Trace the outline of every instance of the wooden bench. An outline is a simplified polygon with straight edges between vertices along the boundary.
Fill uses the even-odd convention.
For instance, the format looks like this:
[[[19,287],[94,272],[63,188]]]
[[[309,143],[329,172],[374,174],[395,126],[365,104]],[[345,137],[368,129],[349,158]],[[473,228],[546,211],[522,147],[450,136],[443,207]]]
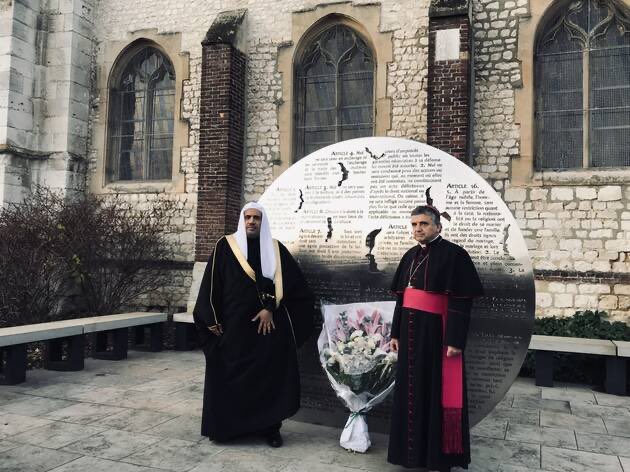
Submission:
[[[196,338],[196,331],[192,313],[177,313],[173,315],[173,321],[175,324],[175,349],[181,351],[194,349],[193,348],[195,344],[194,341]]]
[[[161,350],[162,342],[162,323],[167,320],[167,313],[146,313],[136,312],[131,313],[65,320],[53,322],[19,326],[0,329],[0,371],[4,378],[0,380],[0,384],[17,384],[25,381],[27,361],[27,343],[45,341],[44,362],[45,368],[51,370],[74,371],[83,369],[84,365],[85,334],[93,334],[94,357],[100,359],[119,360],[127,357],[128,337],[128,328],[135,327],[142,330],[142,337],[137,329],[133,342],[144,341],[144,329],[147,325],[150,332],[149,350]]]
[[[625,395],[625,361],[621,369],[618,354],[618,349],[614,342],[609,340],[537,335],[532,335],[529,350],[535,350],[536,380],[536,386],[553,387],[553,353],[558,352],[600,355],[606,356],[606,373],[605,388],[607,393]]]

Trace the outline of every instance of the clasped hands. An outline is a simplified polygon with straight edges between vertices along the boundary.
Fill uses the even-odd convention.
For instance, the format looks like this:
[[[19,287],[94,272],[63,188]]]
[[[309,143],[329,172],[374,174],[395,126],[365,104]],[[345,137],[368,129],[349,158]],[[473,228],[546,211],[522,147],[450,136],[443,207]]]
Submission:
[[[259,321],[258,330],[258,334],[262,334],[265,335],[271,332],[275,327],[273,320],[273,314],[269,309],[263,309],[250,321],[254,322],[258,320]]]
[[[259,321],[258,330],[258,334],[262,334],[265,335],[271,332],[275,327],[273,320],[273,313],[269,310],[263,309],[250,321],[254,322],[258,320]],[[213,334],[220,337],[223,333],[222,324],[216,324],[208,327],[208,328]]]
[[[447,357],[454,357],[461,354],[462,350],[452,346],[447,346]],[[391,345],[391,350],[394,352],[398,352],[399,346],[399,341],[397,338],[393,338],[392,337],[390,347]]]
[[[208,329],[216,336],[221,336],[223,333],[222,325],[220,324],[214,324],[216,325],[209,326]]]

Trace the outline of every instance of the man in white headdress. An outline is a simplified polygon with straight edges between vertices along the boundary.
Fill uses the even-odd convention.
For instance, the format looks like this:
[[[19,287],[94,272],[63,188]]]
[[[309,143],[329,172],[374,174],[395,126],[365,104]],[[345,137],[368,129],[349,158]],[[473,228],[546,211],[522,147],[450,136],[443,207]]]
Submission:
[[[297,359],[297,349],[311,333],[314,313],[314,298],[297,264],[285,247],[271,236],[270,226],[263,207],[257,203],[249,203],[242,209],[236,233],[225,236],[218,241],[206,267],[194,311],[194,320],[199,332],[206,358],[206,371],[201,433],[212,440],[225,441],[247,434],[263,434],[271,447],[279,447],[283,444],[280,433],[281,421],[296,413],[300,405],[300,389]]]

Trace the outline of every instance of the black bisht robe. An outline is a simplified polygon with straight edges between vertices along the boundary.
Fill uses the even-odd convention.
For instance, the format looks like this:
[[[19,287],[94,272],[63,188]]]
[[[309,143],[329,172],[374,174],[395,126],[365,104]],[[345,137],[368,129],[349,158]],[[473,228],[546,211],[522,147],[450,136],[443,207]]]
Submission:
[[[399,339],[399,350],[389,438],[388,462],[412,468],[426,467],[431,470],[448,470],[455,466],[467,468],[470,461],[470,448],[464,360],[464,380],[462,422],[463,454],[445,454],[442,450],[442,358],[443,346],[452,346],[463,350],[466,344],[472,299],[483,294],[482,285],[470,256],[463,248],[439,236],[423,249],[419,244],[405,253],[394,276],[391,289],[398,297],[392,325],[391,336]],[[435,293],[448,295],[448,317],[445,331],[440,316],[402,307],[402,296],[412,274],[411,287]],[[413,352],[409,352],[409,336],[414,337]],[[413,355],[412,372],[409,371],[409,357]],[[409,320],[410,316],[414,317],[411,334]],[[413,271],[426,255],[425,260],[417,270]],[[409,398],[413,398],[413,407],[408,406]]]
[[[228,242],[229,235],[219,240],[205,270],[193,314],[206,358],[206,368],[201,433],[213,440],[224,441],[246,434],[268,431],[277,427],[281,421],[295,414],[300,407],[300,386],[296,351],[310,335],[313,327],[314,298],[297,264],[285,247],[279,242],[276,260],[281,259],[281,277],[278,266],[275,282],[263,277],[260,268],[260,252],[258,240],[249,240],[247,262],[242,254],[240,260]],[[257,333],[259,321],[251,321],[262,308],[272,309],[275,330],[265,335]],[[222,325],[223,335],[215,336],[208,328],[218,323]],[[278,296],[279,304],[269,295]]]

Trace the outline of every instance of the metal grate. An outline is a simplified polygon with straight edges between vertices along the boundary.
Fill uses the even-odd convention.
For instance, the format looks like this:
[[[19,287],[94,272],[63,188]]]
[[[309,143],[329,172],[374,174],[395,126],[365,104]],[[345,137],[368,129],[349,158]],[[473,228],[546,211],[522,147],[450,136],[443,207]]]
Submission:
[[[342,140],[373,135],[374,126],[373,97],[374,62],[372,52],[365,42],[349,27],[337,24],[318,35],[307,48],[302,60],[296,67],[296,137],[295,150],[297,160],[318,149]]]
[[[537,128],[536,165],[538,169],[554,169],[589,167],[614,167],[630,165],[630,13],[617,4],[607,0],[584,0],[574,2],[551,18],[539,39],[536,49],[536,122]]]
[[[175,74],[171,63],[160,51],[151,47],[147,47],[135,53],[128,62],[113,89],[110,90],[110,101],[107,175],[108,181],[129,180],[163,180],[172,178],[172,151],[174,118]]]
[[[630,166],[630,45],[620,48],[598,49],[590,51],[590,166],[597,167]]]
[[[538,128],[538,168],[563,168],[582,167],[583,128],[582,57],[581,53],[557,53],[552,55],[539,57],[538,64],[536,116]]]

